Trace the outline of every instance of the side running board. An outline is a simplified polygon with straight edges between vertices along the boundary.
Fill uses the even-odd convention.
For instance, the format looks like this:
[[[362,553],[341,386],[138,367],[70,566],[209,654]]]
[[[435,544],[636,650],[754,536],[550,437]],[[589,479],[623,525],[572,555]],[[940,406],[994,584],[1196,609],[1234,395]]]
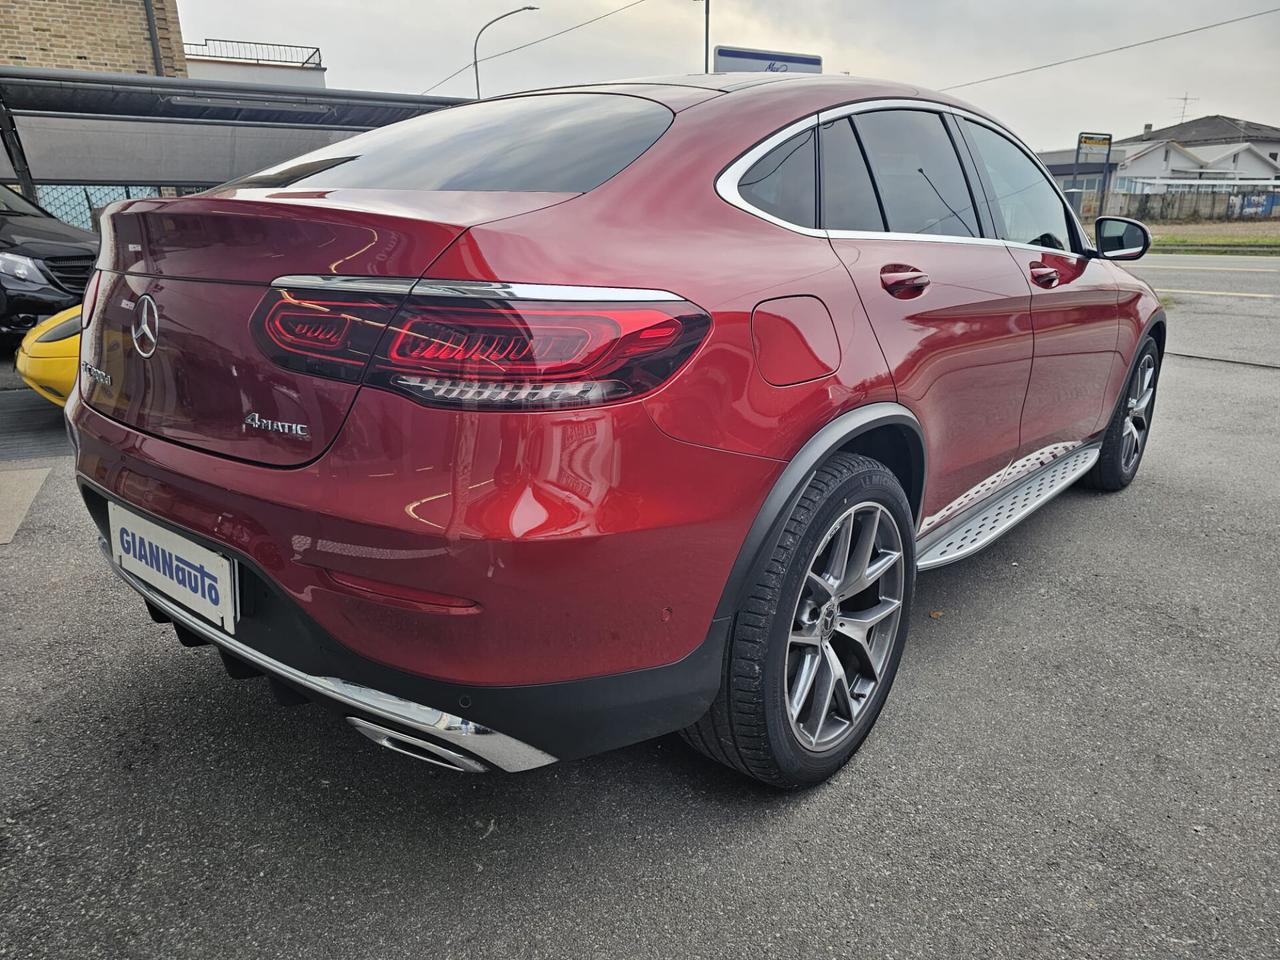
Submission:
[[[917,568],[925,571],[960,560],[983,549],[1067,488],[1091,469],[1099,457],[1100,445],[1094,444],[1082,448],[1051,462],[1017,483],[1010,489],[979,504],[922,538],[917,549]]]

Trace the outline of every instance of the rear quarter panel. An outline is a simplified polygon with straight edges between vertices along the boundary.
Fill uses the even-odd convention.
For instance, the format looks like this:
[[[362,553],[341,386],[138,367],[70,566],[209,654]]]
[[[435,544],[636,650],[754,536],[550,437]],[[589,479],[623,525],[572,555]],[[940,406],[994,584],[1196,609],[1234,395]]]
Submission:
[[[660,429],[679,440],[769,458],[787,460],[825,423],[854,406],[896,397],[886,363],[845,268],[824,238],[806,236],[769,223],[728,204],[715,192],[715,179],[738,155],[772,132],[820,108],[811,94],[790,93],[782,82],[773,91],[740,98],[720,97],[683,110],[663,139],[618,176],[578,199],[503,221],[472,227],[431,267],[431,277],[665,289],[700,306],[712,316],[713,326],[706,342],[682,372],[644,402]],[[751,313],[760,302],[793,295],[820,297],[835,321],[842,361],[833,374],[790,386],[771,386],[758,371],[753,354]]]

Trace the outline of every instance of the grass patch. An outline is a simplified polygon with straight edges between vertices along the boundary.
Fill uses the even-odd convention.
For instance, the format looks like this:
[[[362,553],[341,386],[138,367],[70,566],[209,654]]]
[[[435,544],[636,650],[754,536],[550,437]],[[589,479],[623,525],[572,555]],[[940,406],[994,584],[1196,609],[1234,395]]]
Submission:
[[[1280,218],[1257,221],[1186,223],[1149,223],[1153,238],[1153,249],[1174,252],[1195,248],[1220,249],[1226,252],[1241,248],[1253,252],[1280,252]]]

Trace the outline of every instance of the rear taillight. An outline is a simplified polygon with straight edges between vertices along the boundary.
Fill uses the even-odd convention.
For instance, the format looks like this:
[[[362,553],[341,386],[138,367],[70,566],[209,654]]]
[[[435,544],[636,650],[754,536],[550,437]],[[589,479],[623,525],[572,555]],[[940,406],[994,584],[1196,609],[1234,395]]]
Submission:
[[[353,382],[359,381],[380,337],[402,301],[404,296],[359,293],[338,295],[316,292],[272,289],[259,305],[252,321],[254,336],[263,352],[278,365],[305,374]]]
[[[407,395],[423,404],[484,409],[547,408],[601,404],[640,396],[662,384],[690,357],[710,329],[709,316],[686,301],[589,302],[499,299],[450,296],[410,296],[396,312],[401,297],[358,293],[338,297],[275,289],[261,303],[254,317],[254,332],[262,349],[279,365],[308,374],[367,383]]]
[[[366,378],[367,382],[397,390],[427,404],[483,408],[542,408],[601,404],[639,396],[662,384],[687,360],[705,336],[711,321],[688,302],[650,303],[607,303],[488,301],[460,303],[454,298],[411,298],[384,336]]]

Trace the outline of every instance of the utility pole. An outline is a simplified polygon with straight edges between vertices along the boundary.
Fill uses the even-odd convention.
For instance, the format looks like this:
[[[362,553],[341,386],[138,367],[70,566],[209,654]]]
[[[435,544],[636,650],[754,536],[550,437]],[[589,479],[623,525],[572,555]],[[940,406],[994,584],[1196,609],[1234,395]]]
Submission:
[[[480,37],[486,29],[501,20],[521,12],[538,10],[538,6],[525,6],[500,15],[482,26],[476,35],[473,45],[473,70],[475,77],[477,100],[481,98],[480,78],[478,71],[478,44]]]

